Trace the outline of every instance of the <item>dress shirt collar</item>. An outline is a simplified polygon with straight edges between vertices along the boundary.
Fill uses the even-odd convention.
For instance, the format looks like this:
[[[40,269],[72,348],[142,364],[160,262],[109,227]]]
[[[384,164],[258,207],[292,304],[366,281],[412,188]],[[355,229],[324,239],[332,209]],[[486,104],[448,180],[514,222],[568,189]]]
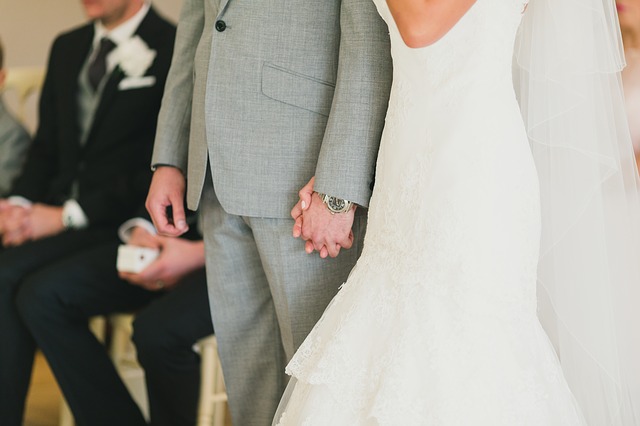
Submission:
[[[108,31],[98,19],[94,23],[94,29],[93,50],[96,51],[101,39],[106,36],[117,45],[125,41],[133,36],[140,24],[147,14],[150,8],[149,2],[144,2],[144,3],[140,10],[133,16],[118,26]]]

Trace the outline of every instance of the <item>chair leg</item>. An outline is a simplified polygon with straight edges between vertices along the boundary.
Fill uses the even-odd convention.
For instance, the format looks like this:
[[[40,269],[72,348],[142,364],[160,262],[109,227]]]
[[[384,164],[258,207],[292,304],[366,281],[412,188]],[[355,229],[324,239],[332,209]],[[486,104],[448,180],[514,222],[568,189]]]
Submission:
[[[214,393],[216,366],[216,360],[217,356],[216,351],[217,349],[215,339],[207,338],[200,341],[198,344],[200,350],[201,362],[200,394],[198,407],[197,426],[213,426],[213,421],[214,407],[210,400],[210,396]]]
[[[59,412],[59,421],[58,426],[75,426],[75,422],[71,411],[64,397],[61,400]]]
[[[216,352],[215,357],[216,371],[214,395],[215,406],[214,417],[214,422],[213,426],[225,426],[226,402],[227,398],[221,366],[219,359]]]

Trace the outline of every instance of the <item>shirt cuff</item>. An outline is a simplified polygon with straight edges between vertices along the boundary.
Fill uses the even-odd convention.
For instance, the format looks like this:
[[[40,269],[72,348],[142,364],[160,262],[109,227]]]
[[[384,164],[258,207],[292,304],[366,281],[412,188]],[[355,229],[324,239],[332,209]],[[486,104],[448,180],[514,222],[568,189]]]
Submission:
[[[7,198],[7,200],[10,205],[22,207],[27,209],[31,207],[33,203],[29,200],[21,196],[11,196]]]
[[[133,218],[128,220],[121,225],[118,230],[118,234],[121,241],[125,243],[129,242],[134,227],[140,227],[144,229],[152,235],[156,235],[157,231],[151,222],[143,218]]]
[[[62,220],[65,228],[70,229],[83,229],[88,227],[89,221],[85,213],[81,207],[76,200],[71,199],[66,201],[63,205],[62,216]]]

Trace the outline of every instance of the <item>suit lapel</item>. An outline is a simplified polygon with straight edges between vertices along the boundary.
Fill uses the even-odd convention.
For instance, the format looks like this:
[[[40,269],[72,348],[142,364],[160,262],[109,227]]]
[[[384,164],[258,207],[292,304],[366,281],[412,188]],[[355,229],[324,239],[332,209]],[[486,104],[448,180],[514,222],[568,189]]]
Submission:
[[[231,0],[219,0],[218,16],[223,13],[225,9],[228,5]]]

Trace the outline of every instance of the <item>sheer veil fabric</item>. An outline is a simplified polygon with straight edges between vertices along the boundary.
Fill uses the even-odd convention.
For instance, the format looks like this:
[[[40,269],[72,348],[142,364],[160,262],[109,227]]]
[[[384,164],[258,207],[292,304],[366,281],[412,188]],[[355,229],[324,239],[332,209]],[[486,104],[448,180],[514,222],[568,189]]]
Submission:
[[[514,82],[539,176],[542,206],[542,236],[538,278],[539,316],[557,351],[566,378],[590,426],[632,426],[640,424],[640,216],[639,181],[624,109],[620,72],[625,64],[614,0],[531,0],[524,15],[515,45],[514,66]]]

